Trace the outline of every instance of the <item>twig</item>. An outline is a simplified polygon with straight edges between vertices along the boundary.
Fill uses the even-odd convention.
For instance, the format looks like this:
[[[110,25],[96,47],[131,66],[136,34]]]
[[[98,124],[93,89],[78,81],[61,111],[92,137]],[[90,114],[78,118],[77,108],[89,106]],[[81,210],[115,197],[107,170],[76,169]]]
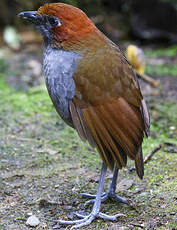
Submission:
[[[13,135],[8,135],[8,137],[16,139],[20,141],[30,141],[34,139],[31,138],[26,138],[20,137]]]
[[[151,151],[145,158],[144,160],[144,164],[145,164],[149,161],[150,161],[152,157],[155,153],[161,149],[162,145],[160,145],[158,146]]]
[[[149,76],[145,74],[138,74],[141,78],[152,85],[152,86],[157,87],[160,85],[160,82],[156,80],[155,80]]]

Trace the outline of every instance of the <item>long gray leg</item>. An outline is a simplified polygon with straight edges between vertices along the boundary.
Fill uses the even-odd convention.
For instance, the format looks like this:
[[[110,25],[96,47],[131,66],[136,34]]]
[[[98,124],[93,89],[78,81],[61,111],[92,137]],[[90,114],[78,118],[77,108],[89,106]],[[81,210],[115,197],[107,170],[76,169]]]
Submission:
[[[111,197],[109,198],[114,198],[120,202],[123,203],[128,204],[128,200],[119,196],[116,194],[115,193],[117,183],[118,173],[119,170],[118,170],[117,166],[115,166],[112,180],[110,187],[108,191],[105,195],[106,198]]]
[[[107,192],[103,194],[102,193],[101,200],[102,202],[106,201],[108,198],[112,198],[117,200],[118,201],[122,203],[128,204],[128,200],[119,196],[116,194],[115,193],[117,181],[118,175],[118,170],[117,166],[115,166],[113,174],[113,176],[111,184]],[[88,201],[84,204],[87,205],[94,202],[95,200],[94,198],[97,196],[85,193],[82,193],[81,196],[83,197],[90,198],[92,199]]]
[[[84,216],[79,214],[76,215],[80,218],[82,218],[81,220],[69,221],[67,221],[59,220],[59,224],[63,224],[65,225],[70,224],[74,224],[74,226],[70,229],[79,228],[83,226],[89,225],[94,219],[99,217],[100,218],[107,219],[105,220],[110,220],[114,221],[119,216],[125,216],[121,214],[118,214],[113,216],[109,216],[100,212],[101,200],[102,193],[104,185],[105,176],[106,174],[107,167],[103,162],[102,166],[100,178],[97,192],[93,207],[91,212],[88,216]]]

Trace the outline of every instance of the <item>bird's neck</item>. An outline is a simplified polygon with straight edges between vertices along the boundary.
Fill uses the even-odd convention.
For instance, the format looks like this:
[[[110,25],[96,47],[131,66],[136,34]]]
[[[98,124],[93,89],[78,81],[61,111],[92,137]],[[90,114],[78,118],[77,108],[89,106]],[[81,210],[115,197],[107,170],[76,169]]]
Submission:
[[[63,40],[58,40],[55,36],[53,42],[53,46],[56,48],[60,48],[67,51],[77,52],[81,54],[82,55],[89,53],[87,52],[92,52],[97,50],[105,46],[106,42],[106,38],[99,30],[95,30],[90,33],[86,35],[88,36],[84,36],[82,35],[79,39],[79,36],[76,40],[76,38]]]

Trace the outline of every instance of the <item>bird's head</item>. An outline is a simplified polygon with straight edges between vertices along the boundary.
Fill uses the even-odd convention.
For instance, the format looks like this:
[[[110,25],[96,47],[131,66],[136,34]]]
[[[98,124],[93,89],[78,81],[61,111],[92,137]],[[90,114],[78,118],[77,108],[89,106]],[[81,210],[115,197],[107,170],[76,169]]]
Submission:
[[[46,4],[39,8],[38,11],[31,11],[21,12],[18,16],[29,21],[34,24],[43,36],[45,41],[52,44],[54,47],[67,49],[69,47],[74,45],[77,46],[77,43],[85,39],[92,34],[97,30],[95,26],[92,21],[88,18],[84,12],[77,8],[63,3],[52,3],[50,4]]]

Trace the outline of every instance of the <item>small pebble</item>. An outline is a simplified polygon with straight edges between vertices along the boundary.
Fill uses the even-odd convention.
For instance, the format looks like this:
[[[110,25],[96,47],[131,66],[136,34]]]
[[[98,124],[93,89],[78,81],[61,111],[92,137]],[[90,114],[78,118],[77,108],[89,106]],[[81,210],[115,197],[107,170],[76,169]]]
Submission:
[[[28,225],[32,227],[34,227],[38,226],[40,222],[38,218],[34,215],[33,215],[29,217],[26,222],[26,225]]]
[[[170,215],[175,215],[177,213],[175,212],[171,212]]]
[[[142,192],[142,193],[138,195],[141,197],[147,196],[148,193],[146,192]]]
[[[65,210],[71,210],[72,208],[72,206],[68,206],[70,205],[66,206],[65,205]]]
[[[32,216],[33,215],[32,212],[27,213],[28,216]]]

